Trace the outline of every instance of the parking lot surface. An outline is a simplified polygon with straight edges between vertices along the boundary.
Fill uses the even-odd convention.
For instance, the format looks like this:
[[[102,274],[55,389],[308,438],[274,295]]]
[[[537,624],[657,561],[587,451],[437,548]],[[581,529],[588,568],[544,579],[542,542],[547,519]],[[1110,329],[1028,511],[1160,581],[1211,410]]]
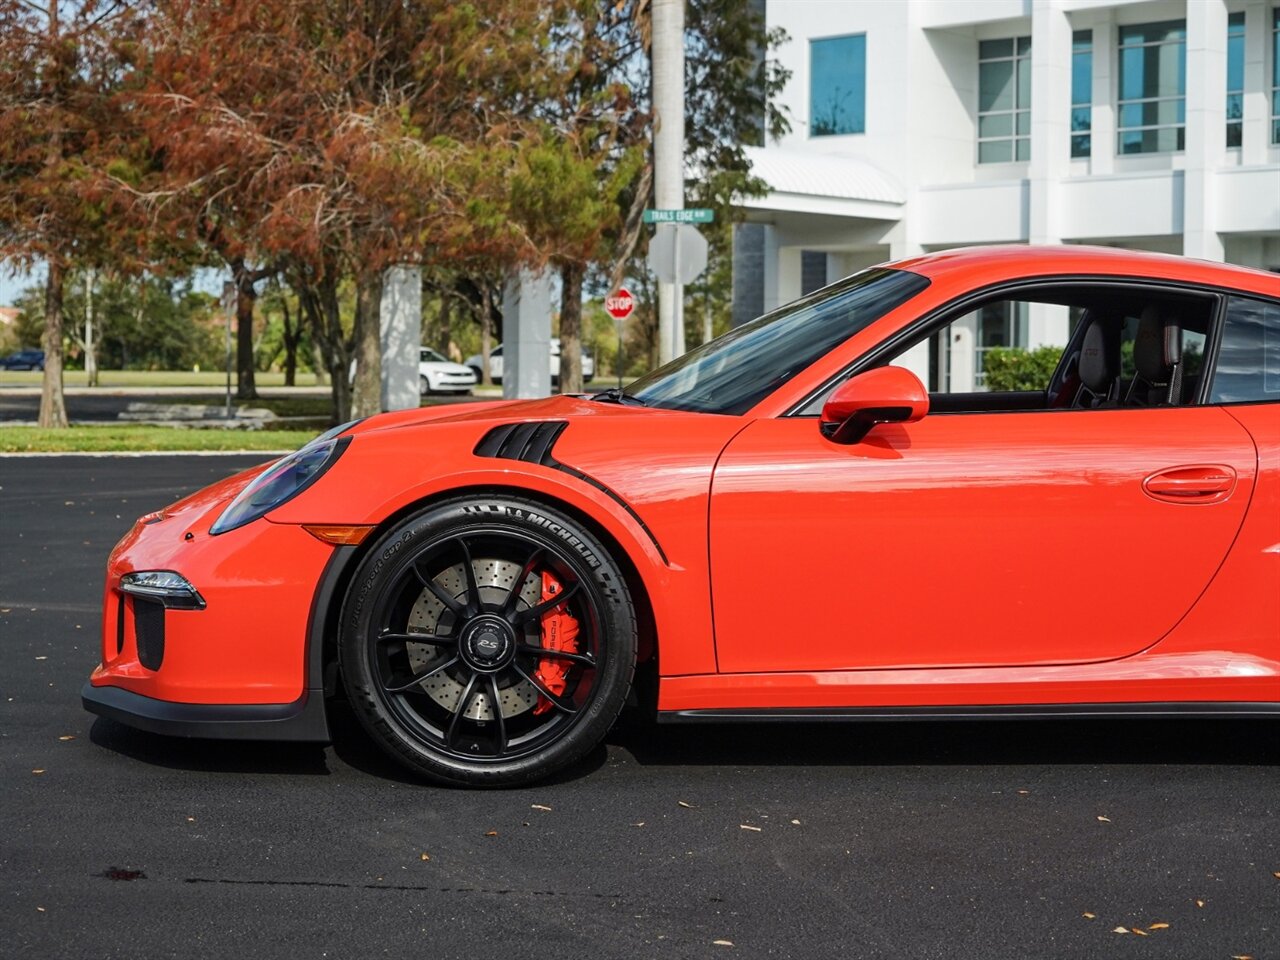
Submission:
[[[1180,958],[1280,957],[1280,725],[1257,721],[1133,721],[658,727],[629,716],[588,762],[536,788],[493,792],[440,789],[412,781],[367,742],[343,706],[334,707],[332,747],[184,741],[134,731],[81,711],[78,689],[99,659],[99,606],[105,556],[136,517],[262,457],[0,457],[0,634],[6,658],[0,677],[0,953],[7,957],[421,957],[472,960],[539,957]]]

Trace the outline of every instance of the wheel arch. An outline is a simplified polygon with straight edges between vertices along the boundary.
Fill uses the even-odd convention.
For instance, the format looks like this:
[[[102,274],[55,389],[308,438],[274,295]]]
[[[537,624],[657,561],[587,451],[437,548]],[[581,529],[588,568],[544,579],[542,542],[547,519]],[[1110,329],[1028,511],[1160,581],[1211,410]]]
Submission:
[[[656,689],[659,644],[654,610],[648,587],[631,552],[602,524],[586,510],[560,497],[522,487],[491,483],[440,490],[404,504],[379,522],[359,546],[338,548],[326,566],[315,594],[308,636],[308,685],[313,688],[323,686],[326,697],[333,697],[341,688],[337,647],[342,611],[350,584],[356,571],[383,534],[414,514],[447,502],[485,496],[512,497],[533,502],[562,512],[580,524],[599,540],[621,569],[634,604],[637,621],[637,687],[646,692]]]

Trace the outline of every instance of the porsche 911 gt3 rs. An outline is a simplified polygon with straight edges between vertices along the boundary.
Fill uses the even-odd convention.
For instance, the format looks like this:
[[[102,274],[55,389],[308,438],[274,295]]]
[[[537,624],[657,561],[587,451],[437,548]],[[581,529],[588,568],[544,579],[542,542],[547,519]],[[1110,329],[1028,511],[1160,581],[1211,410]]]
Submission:
[[[1070,247],[955,250],[865,270],[737,329],[618,391],[391,413],[336,428],[286,458],[228,479],[139,520],[110,556],[105,587],[102,660],[82,692],[88,710],[157,732],[198,736],[326,740],[326,699],[344,694],[373,740],[411,769],[443,783],[485,785],[525,783],[576,761],[600,742],[631,694],[662,720],[1139,714],[1280,715],[1280,277],[1175,257]],[[990,349],[1011,341],[1059,350],[1052,373],[1008,372],[1021,356]]]

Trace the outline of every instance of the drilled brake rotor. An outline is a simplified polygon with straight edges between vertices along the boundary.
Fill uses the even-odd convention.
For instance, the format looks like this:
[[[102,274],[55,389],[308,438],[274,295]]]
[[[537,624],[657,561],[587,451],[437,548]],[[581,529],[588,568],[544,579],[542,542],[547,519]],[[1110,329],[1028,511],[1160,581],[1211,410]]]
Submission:
[[[481,600],[486,604],[502,605],[522,568],[520,564],[494,558],[473,558],[472,565]],[[410,611],[406,632],[446,635],[455,633],[455,618],[432,592],[424,588]],[[538,693],[528,681],[521,679],[505,687],[499,681],[499,699],[502,716],[508,718],[530,711],[538,702]],[[445,670],[421,682],[420,688],[442,707],[453,713],[465,684],[452,674],[452,670]],[[454,655],[451,650],[430,644],[407,642],[406,649],[414,674],[432,670]],[[458,563],[441,571],[433,579],[445,592],[461,601],[465,599],[466,589],[462,564]],[[484,691],[473,694],[463,716],[472,720],[493,720],[495,716],[490,694]],[[525,609],[539,602],[542,587],[538,577],[529,577],[521,590],[518,609]],[[537,643],[537,621],[525,628],[531,631],[527,642]]]

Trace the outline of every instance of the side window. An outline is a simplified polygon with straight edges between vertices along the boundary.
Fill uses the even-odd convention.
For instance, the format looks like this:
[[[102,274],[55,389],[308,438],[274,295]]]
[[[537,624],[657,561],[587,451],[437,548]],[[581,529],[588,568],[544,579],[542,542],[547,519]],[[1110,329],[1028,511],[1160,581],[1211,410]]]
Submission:
[[[931,394],[1003,393],[1047,390],[1080,312],[1058,304],[1035,303],[1023,300],[1001,300],[992,302],[952,320],[928,339],[928,375],[926,384]]]
[[[1225,403],[1269,401],[1280,401],[1280,304],[1234,296],[1228,300],[1227,312],[1214,370],[1210,399],[1211,403]]]
[[[945,316],[885,362],[913,370],[928,387],[933,412],[948,413],[1177,406],[1195,403],[1201,392],[1206,336],[1217,300],[1144,286],[1140,284],[1037,285],[1035,292],[992,299],[973,308]]]

